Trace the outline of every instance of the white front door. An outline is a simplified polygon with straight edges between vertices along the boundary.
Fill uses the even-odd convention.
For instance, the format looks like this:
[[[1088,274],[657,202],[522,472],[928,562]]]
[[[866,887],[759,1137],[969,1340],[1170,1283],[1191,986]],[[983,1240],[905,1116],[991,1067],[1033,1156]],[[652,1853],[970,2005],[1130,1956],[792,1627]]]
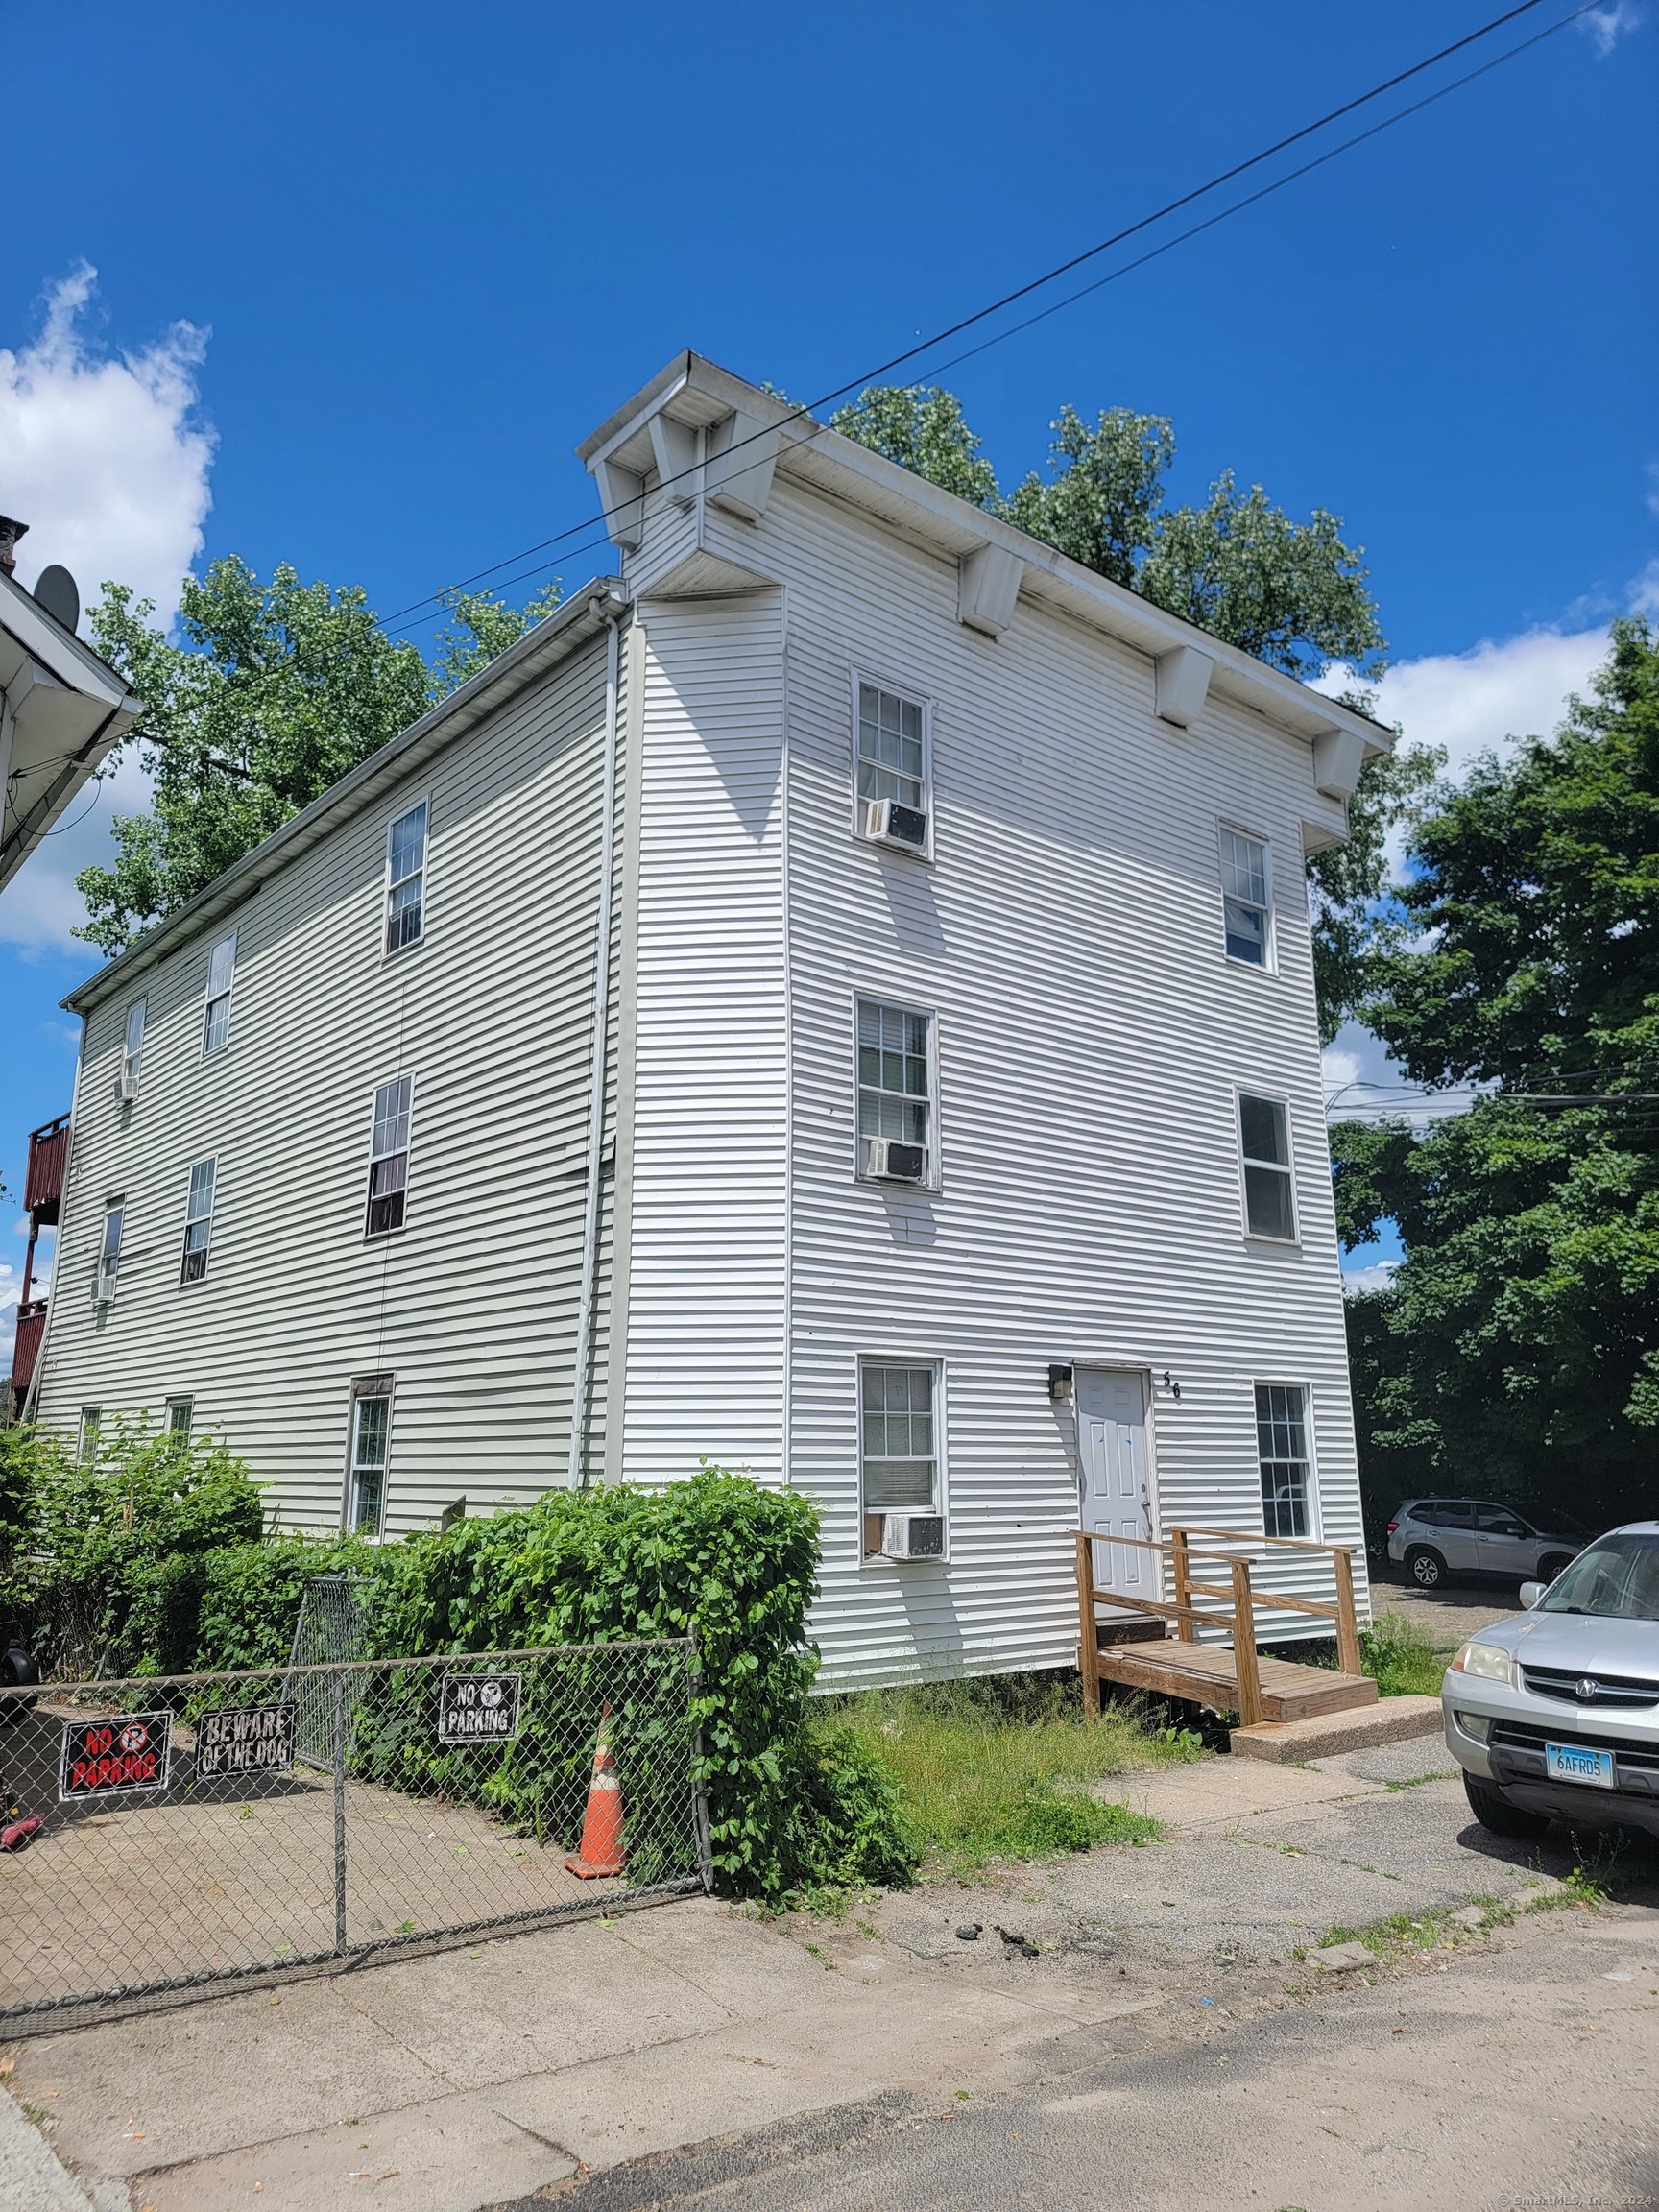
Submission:
[[[1076,1370],[1077,1411],[1082,1469],[1082,1526],[1104,1539],[1094,1547],[1096,1587],[1121,1594],[1129,1604],[1139,1596],[1155,1599],[1159,1596],[1158,1555],[1111,1538],[1149,1539],[1150,1518],[1145,1407],[1145,1377],[1139,1371],[1080,1368]]]

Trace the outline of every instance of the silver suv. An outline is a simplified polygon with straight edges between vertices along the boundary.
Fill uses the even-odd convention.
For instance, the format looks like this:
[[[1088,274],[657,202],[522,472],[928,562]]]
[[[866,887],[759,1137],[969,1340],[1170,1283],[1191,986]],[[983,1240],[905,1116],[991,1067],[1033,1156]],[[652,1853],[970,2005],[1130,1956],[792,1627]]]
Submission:
[[[1555,1578],[1587,1540],[1588,1531],[1557,1512],[1546,1522],[1530,1521],[1508,1506],[1489,1502],[1443,1497],[1412,1500],[1401,1505],[1387,1525],[1389,1560],[1404,1565],[1414,1583],[1423,1590],[1434,1590],[1451,1575],[1474,1573],[1550,1582]]]
[[[1527,1613],[1481,1629],[1457,1651],[1442,1682],[1446,1742],[1462,1767],[1468,1799],[1478,1821],[1501,1836],[1537,1835],[1553,1816],[1582,1827],[1624,1826],[1659,1837],[1659,1520],[1618,1527],[1588,1546],[1547,1590],[1531,1581],[1521,1591]]]

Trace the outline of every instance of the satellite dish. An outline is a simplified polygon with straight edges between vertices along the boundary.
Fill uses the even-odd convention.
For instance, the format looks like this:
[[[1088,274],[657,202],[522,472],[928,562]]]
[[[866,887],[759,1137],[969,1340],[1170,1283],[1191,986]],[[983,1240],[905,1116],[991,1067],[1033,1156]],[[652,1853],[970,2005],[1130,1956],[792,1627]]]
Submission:
[[[56,620],[71,633],[77,630],[81,611],[78,588],[73,577],[66,567],[54,564],[41,570],[32,592],[38,604]]]

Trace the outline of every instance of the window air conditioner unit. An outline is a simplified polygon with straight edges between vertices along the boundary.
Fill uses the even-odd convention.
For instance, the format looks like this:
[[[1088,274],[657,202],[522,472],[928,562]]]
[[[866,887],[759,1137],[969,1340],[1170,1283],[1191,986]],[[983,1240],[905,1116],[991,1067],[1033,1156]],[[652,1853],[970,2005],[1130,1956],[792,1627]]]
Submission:
[[[926,1148],[923,1145],[878,1138],[867,1140],[867,1173],[870,1178],[918,1185],[926,1184],[927,1164]]]
[[[135,1100],[138,1094],[139,1073],[137,1063],[128,1060],[123,1064],[118,1080],[118,1098],[125,1103]]]
[[[95,1292],[95,1304],[106,1305],[114,1300],[119,1260],[102,1259],[98,1262]]]
[[[908,806],[890,799],[866,801],[864,812],[864,835],[869,840],[913,853],[926,853],[928,834],[928,817],[926,811]]]
[[[942,1515],[887,1513],[883,1518],[881,1551],[884,1556],[899,1559],[942,1559],[944,1555],[945,1524]]]

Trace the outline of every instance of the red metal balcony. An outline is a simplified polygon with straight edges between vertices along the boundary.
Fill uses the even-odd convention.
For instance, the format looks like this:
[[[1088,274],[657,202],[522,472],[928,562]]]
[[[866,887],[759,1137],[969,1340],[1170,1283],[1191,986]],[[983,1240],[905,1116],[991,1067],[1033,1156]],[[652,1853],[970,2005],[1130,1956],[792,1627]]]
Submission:
[[[69,1145],[69,1118],[65,1114],[30,1134],[24,1202],[35,1227],[57,1225],[64,1184]]]
[[[20,1306],[17,1314],[16,1333],[12,1361],[11,1382],[15,1391],[25,1391],[32,1380],[45,1326],[47,1301],[41,1298]]]

